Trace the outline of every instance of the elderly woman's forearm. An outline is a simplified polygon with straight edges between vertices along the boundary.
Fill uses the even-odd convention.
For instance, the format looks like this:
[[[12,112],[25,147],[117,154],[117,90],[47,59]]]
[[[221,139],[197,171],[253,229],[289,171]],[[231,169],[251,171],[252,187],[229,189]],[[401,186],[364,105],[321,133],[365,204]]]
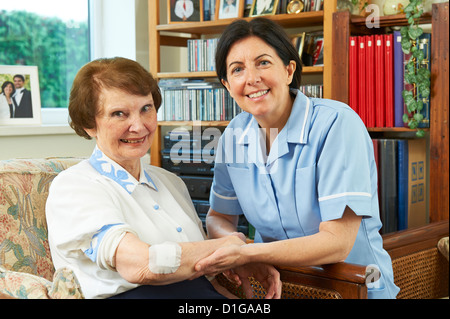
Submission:
[[[181,246],[181,258],[179,266],[174,273],[164,274],[158,274],[151,271],[149,267],[149,245],[139,240],[139,238],[131,233],[127,233],[122,240],[119,245],[116,252],[116,269],[123,278],[132,283],[140,284],[163,285],[186,280],[193,277],[196,273],[194,266],[199,260],[208,256],[217,249],[224,246],[234,244],[242,244],[244,243],[235,236],[229,236],[225,238],[196,242],[177,243]]]

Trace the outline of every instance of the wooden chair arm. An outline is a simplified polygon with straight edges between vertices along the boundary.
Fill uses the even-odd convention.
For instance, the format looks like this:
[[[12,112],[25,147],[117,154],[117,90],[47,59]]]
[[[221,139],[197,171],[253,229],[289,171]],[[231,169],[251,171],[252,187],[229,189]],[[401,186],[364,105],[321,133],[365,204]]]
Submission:
[[[280,272],[281,278],[284,284],[284,291],[290,285],[296,285],[304,287],[310,287],[316,291],[311,291],[312,297],[323,298],[365,299],[367,298],[367,288],[365,284],[366,276],[366,267],[361,265],[342,262],[340,263],[316,266],[288,267],[276,266]],[[310,290],[305,288],[302,289]]]
[[[366,267],[361,265],[354,264],[343,262],[338,263],[319,266],[286,267],[282,266],[275,267],[281,272],[284,273],[288,272],[295,273],[301,273],[307,275],[315,276],[323,278],[346,281],[361,284],[365,283],[366,275]]]
[[[427,249],[431,247],[435,247],[438,241],[443,237],[449,236],[449,220],[443,220],[445,221],[434,222],[421,227],[390,233],[383,236],[383,245],[385,250],[390,254],[393,259],[403,256],[409,255],[415,252]]]

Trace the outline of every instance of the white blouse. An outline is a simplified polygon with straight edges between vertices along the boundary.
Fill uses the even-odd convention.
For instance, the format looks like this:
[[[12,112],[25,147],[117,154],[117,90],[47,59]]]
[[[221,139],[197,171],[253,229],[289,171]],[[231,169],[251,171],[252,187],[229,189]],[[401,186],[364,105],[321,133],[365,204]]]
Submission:
[[[168,241],[177,242],[200,241],[206,238],[201,222],[195,210],[184,182],[174,174],[163,169],[145,164],[141,160],[141,172],[139,182],[119,165],[107,157],[96,147],[91,157],[61,172],[52,182],[46,206],[46,214],[48,227],[50,248],[55,268],[69,267],[74,270],[86,298],[105,298],[138,287],[123,279],[115,269],[114,255],[120,241],[127,232],[134,233],[143,241],[151,245]]]

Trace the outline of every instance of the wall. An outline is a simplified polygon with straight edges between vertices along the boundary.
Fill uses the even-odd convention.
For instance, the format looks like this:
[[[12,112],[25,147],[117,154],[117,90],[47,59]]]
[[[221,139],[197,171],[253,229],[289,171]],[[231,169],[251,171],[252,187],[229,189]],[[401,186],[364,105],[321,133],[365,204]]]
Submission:
[[[67,126],[47,126],[45,127],[0,127],[0,160],[16,158],[37,158],[58,156],[81,157],[89,157],[92,152],[95,145],[95,141],[89,141],[73,133],[73,130]]]

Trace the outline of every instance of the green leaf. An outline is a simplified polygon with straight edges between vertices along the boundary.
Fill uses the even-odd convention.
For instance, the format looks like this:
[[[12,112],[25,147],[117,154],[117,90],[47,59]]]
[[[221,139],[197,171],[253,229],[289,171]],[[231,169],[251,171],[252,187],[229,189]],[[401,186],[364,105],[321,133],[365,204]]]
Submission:
[[[416,39],[422,34],[423,34],[423,30],[421,28],[413,27],[409,29],[408,33],[410,37],[410,38],[415,40]]]
[[[420,138],[426,137],[425,136],[425,131],[421,129],[419,129],[418,131],[417,129],[416,136]]]
[[[419,112],[423,109],[424,104],[422,100],[420,100],[416,102],[416,111]]]
[[[406,113],[402,115],[404,116],[402,117],[403,123],[408,123],[409,119],[408,113],[407,115]]]
[[[412,92],[408,90],[404,90],[403,89],[402,94],[403,99],[406,99],[410,97],[413,97],[413,92]]]
[[[418,122],[413,119],[408,123],[409,128],[412,129],[416,129],[418,126]]]
[[[423,115],[421,113],[418,113],[414,114],[413,118],[418,122],[421,122],[423,119]]]

